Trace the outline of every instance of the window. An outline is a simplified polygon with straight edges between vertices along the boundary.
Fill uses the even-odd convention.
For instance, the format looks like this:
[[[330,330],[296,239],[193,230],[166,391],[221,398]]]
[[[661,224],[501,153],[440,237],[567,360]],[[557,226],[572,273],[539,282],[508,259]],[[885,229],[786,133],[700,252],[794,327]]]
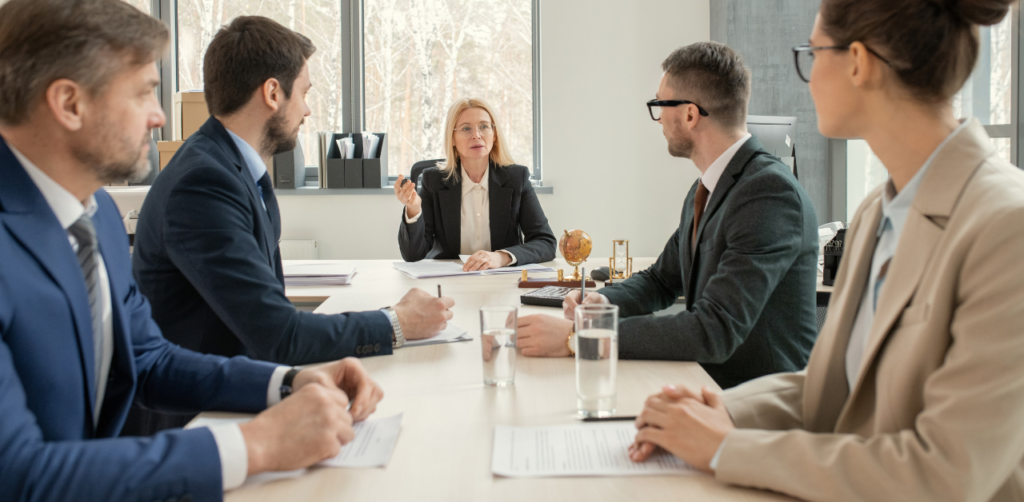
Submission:
[[[365,126],[368,130],[388,132],[389,173],[408,175],[411,164],[420,160],[444,157],[445,122],[448,108],[458,98],[481,97],[492,106],[496,115],[493,119],[502,131],[511,154],[517,163],[534,168],[534,85],[532,0],[365,0],[363,5],[364,33],[363,49],[364,73]]]
[[[1017,149],[1017,113],[1013,106],[1014,91],[1016,85],[1013,67],[1013,46],[1020,42],[1013,28],[1013,19],[1021,14],[1016,5],[999,25],[980,28],[980,47],[977,65],[972,75],[961,90],[953,98],[954,113],[959,118],[976,117],[985,127],[998,153],[1004,159],[1018,166]],[[846,220],[851,219],[857,208],[869,192],[888,179],[888,171],[863,140],[846,141],[845,167],[846,171]]]
[[[132,5],[143,12],[149,14],[151,13],[151,0],[123,0]],[[1,0],[0,3],[4,3]]]
[[[342,119],[341,9],[339,0],[295,0],[275,2],[254,2],[246,0],[177,0],[177,62],[178,74],[176,91],[203,89],[202,66],[206,48],[219,29],[240,15],[258,15],[268,17],[310,38],[317,50],[308,63],[313,86],[306,98],[312,113],[300,130],[299,141],[308,164],[315,164],[319,156],[317,133],[321,131],[342,131]]]

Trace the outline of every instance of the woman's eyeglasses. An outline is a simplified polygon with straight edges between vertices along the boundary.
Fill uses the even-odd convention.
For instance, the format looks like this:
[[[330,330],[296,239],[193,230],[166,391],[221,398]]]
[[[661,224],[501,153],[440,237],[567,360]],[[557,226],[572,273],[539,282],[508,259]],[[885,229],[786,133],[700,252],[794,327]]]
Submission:
[[[794,55],[796,68],[798,75],[805,83],[809,83],[810,76],[814,61],[814,52],[822,50],[848,50],[852,44],[832,46],[812,46],[808,44],[803,44],[792,48]],[[869,47],[865,46],[866,50],[890,67],[893,65],[885,58]]]
[[[474,131],[478,132],[480,136],[484,137],[489,136],[494,133],[494,128],[493,124],[487,123],[482,123],[474,127],[468,124],[455,128],[456,133],[464,137],[473,137]]]

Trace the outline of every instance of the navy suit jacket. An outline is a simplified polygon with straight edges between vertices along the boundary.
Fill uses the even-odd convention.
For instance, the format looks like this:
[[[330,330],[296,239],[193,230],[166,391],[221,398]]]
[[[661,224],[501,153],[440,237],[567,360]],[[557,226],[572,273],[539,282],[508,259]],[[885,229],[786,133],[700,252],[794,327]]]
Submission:
[[[334,360],[349,356],[385,355],[392,353],[392,327],[387,316],[377,311],[328,315],[297,311],[285,295],[278,239],[259,192],[231,136],[217,119],[212,117],[184,143],[150,188],[138,221],[132,267],[142,292],[153,304],[153,316],[169,340],[196,351],[228,356],[245,354],[253,358],[294,365]]]
[[[267,388],[274,366],[241,358],[230,359],[193,353],[166,341],[150,317],[149,303],[139,292],[130,272],[128,242],[120,215],[109,195],[101,189],[95,195],[99,208],[93,219],[108,276],[112,299],[114,352],[98,423],[93,423],[94,382],[93,337],[89,300],[81,270],[65,231],[38,189],[4,142],[0,138],[0,411],[0,501],[27,500],[138,500],[167,499],[220,500],[222,496],[221,467],[215,441],[208,429],[167,431],[150,438],[116,438],[132,402],[167,411],[194,412],[211,409],[254,413],[265,408]]]

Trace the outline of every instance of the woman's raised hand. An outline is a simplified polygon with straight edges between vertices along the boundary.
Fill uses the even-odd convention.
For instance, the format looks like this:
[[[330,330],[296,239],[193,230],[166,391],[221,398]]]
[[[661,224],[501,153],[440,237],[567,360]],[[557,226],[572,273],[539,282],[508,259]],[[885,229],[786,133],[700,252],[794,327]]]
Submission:
[[[420,214],[422,201],[416,190],[416,184],[406,179],[400,174],[395,183],[394,188],[396,196],[401,203],[406,206],[406,216],[409,218],[414,218]]]

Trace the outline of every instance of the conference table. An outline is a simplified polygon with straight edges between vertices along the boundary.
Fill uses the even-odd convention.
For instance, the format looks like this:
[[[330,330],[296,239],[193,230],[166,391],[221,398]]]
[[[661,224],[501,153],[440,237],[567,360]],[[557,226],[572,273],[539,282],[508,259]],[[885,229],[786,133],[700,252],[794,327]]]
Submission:
[[[662,500],[739,501],[794,500],[777,494],[725,485],[704,474],[665,476],[529,478],[505,478],[491,474],[494,426],[545,426],[577,423],[574,358],[517,358],[515,385],[503,389],[483,385],[478,308],[487,305],[520,305],[519,274],[460,277],[414,280],[394,269],[390,260],[352,261],[358,272],[349,286],[288,288],[288,297],[307,302],[327,298],[315,311],[324,314],[378,309],[396,303],[413,286],[435,295],[440,284],[444,295],[455,299],[453,323],[467,331],[472,341],[400,348],[392,355],[360,360],[386,393],[371,419],[403,413],[401,431],[387,467],[366,469],[312,468],[300,475],[244,486],[226,494],[230,502],[299,500],[308,501],[492,501],[536,502],[545,501]],[[617,415],[638,415],[646,398],[668,383],[719,388],[696,362],[619,361],[617,383]],[[522,305],[518,316],[533,314],[561,315],[561,309]],[[573,269],[560,260],[547,264],[571,274]],[[635,260],[634,271],[646,268],[653,260]],[[202,417],[224,417],[232,414],[206,413]],[[607,258],[589,260],[594,264],[607,263]]]

